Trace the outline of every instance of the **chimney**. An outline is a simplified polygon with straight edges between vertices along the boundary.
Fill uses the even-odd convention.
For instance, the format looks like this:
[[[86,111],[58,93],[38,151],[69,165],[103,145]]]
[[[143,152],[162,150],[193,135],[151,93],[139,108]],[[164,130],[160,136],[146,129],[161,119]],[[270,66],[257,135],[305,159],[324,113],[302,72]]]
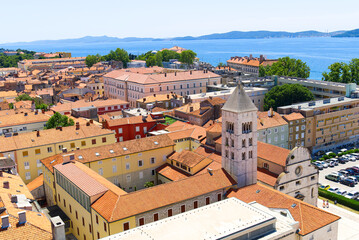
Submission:
[[[28,116],[28,113],[24,113],[24,116]]]
[[[79,122],[76,122],[76,130],[79,130],[80,129],[80,125]]]
[[[174,72],[175,77],[177,73],[178,72]]]
[[[20,211],[22,212],[18,212],[19,222],[19,223],[17,224],[22,225],[26,223],[26,211]]]
[[[60,125],[59,130],[62,131],[62,126],[61,127]]]
[[[35,115],[38,115],[38,110],[36,110],[35,113]]]
[[[190,107],[190,112],[193,112],[193,106]]]
[[[67,153],[67,148],[62,148],[62,152],[65,153]]]
[[[18,201],[17,195],[12,195],[11,198],[11,202],[13,203],[17,203]]]
[[[9,189],[9,182],[8,181],[4,181],[3,184],[3,188]]]
[[[75,157],[73,153],[71,154],[69,154],[63,155],[63,164],[70,162],[76,158],[73,157]]]
[[[90,124],[93,124],[93,119],[90,119]]]
[[[211,168],[207,168],[208,173],[212,176],[213,174],[213,170]]]
[[[146,98],[143,98],[143,102],[146,102]]]
[[[169,94],[167,94],[167,99],[169,99]]]
[[[156,94],[153,94],[154,97],[156,97]]]
[[[65,225],[61,218],[58,216],[50,218],[52,231],[53,239],[56,240],[64,240],[66,239],[65,234]]]
[[[212,96],[208,96],[210,97],[208,98],[212,100],[214,98]]]
[[[190,72],[190,75],[192,75],[192,69]]]
[[[1,216],[2,223],[1,227],[2,229],[6,229],[10,226],[9,219],[9,215],[3,215],[5,216]]]
[[[87,121],[86,126],[90,126],[90,122],[88,122]]]
[[[40,137],[40,131],[38,129],[37,132],[36,136],[39,137]]]
[[[167,77],[167,73],[164,73],[164,76]]]

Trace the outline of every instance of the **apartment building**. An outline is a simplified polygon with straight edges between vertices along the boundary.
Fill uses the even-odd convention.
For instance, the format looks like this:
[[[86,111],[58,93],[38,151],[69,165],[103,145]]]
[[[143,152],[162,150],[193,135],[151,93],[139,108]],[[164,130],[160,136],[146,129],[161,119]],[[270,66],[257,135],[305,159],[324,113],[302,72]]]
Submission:
[[[42,59],[26,59],[18,62],[18,68],[25,71],[26,70],[36,69],[37,67],[41,67],[45,66],[49,68],[58,69],[63,69],[69,67],[81,68],[86,67],[85,61],[86,57],[76,57],[72,58],[62,58]]]
[[[104,75],[104,97],[120,99],[129,102],[131,107],[135,107],[137,100],[153,94],[172,94],[174,93],[181,96],[185,96],[198,93],[206,92],[206,85],[220,84],[220,76],[206,70],[200,71],[189,71],[165,73],[149,74],[144,74],[123,70],[115,70]]]
[[[298,124],[302,122],[306,124],[303,128],[305,131],[305,141],[304,145],[312,150],[313,153],[320,151],[326,151],[332,149],[339,148],[344,145],[357,143],[359,136],[359,122],[359,99],[355,98],[337,97],[339,98],[333,98],[291,105],[278,108],[278,112],[282,114],[289,114],[293,112],[302,114],[301,115],[305,118],[300,120]],[[298,129],[302,129],[301,125]],[[302,132],[298,137],[301,136]]]
[[[165,109],[171,109],[182,106],[184,98],[180,96],[173,93],[171,94],[157,94],[149,95],[136,101],[136,107],[150,110],[151,109],[155,107],[159,107]]]
[[[237,69],[238,70],[245,74],[253,74],[258,75],[259,73],[259,66],[264,66],[271,65],[279,60],[273,59],[268,59],[264,56],[262,55],[261,54],[259,58],[253,57],[251,54],[249,57],[245,56],[246,57],[241,57],[235,56],[237,57],[231,57],[231,59],[227,61],[227,65],[231,68]]]
[[[0,116],[0,136],[4,135],[7,136],[15,135],[21,133],[30,132],[39,130],[43,130],[51,116],[44,112],[39,112],[35,112],[23,113],[11,115],[6,115]]]
[[[87,166],[114,184],[129,192],[144,188],[146,182],[156,182],[155,169],[165,163],[167,155],[171,154],[174,150],[174,144],[172,139],[165,135],[161,135],[142,139],[138,139],[124,142],[111,144],[104,146],[72,151],[71,153],[62,153],[41,160],[43,167],[46,198],[49,205],[56,204],[56,199],[54,185],[53,166],[60,164],[69,159],[80,162]]]
[[[306,120],[302,114],[300,113],[294,112],[292,113],[287,115],[283,115],[283,119],[287,122],[289,131],[288,138],[288,149],[291,149],[297,146],[304,146],[308,147],[308,142],[307,145],[305,140],[306,130]]]
[[[271,108],[268,112],[257,112],[257,117],[258,115],[257,121],[258,141],[266,143],[283,148],[288,148],[288,125],[281,115],[273,111]]]
[[[78,149],[107,145],[115,142],[115,135],[111,130],[101,128],[89,123],[86,125],[79,125],[67,127],[59,127],[56,129],[51,129],[34,132],[30,132],[10,137],[0,137],[0,155],[7,157],[9,155],[16,162],[18,174],[19,174],[26,184],[33,180],[43,172],[41,159],[58,154],[64,151],[70,151]]]

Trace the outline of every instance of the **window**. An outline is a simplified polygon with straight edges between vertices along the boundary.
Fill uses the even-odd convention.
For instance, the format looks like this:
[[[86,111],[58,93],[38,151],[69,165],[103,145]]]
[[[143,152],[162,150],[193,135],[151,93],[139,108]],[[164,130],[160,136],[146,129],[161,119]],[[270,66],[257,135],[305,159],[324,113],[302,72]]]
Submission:
[[[124,231],[129,230],[129,222],[127,222],[123,224],[123,227]]]
[[[141,226],[145,224],[145,219],[144,218],[140,218],[139,221],[139,226]]]
[[[136,132],[139,132],[140,131],[140,127],[138,126],[136,126]]]
[[[225,157],[228,158],[228,150],[225,150]]]
[[[269,164],[267,163],[263,163],[263,168],[268,169],[269,169]]]
[[[146,133],[147,133],[147,127],[143,127],[143,132]]]
[[[301,133],[301,138],[304,138],[304,132]]]
[[[158,221],[158,216],[159,218],[158,213],[155,213],[153,216],[153,220],[156,221]]]
[[[249,138],[249,146],[252,146],[253,145],[253,141],[252,138]]]
[[[123,132],[122,128],[119,128],[118,131],[119,135],[120,134]]]
[[[104,223],[104,229],[105,233],[107,230],[107,226],[105,222]]]
[[[126,179],[127,183],[131,182],[131,175],[129,173],[127,176],[126,174]]]
[[[70,146],[71,148],[75,148],[75,143],[71,143]]]
[[[77,232],[78,236],[80,233],[79,232],[79,228],[77,226]]]
[[[246,142],[244,138],[242,141],[242,147],[246,147]]]
[[[315,180],[315,176],[311,176],[311,179],[312,181]]]
[[[282,191],[284,190],[284,186],[280,186],[279,190]]]
[[[296,126],[296,132],[300,131],[299,130],[299,126]]]
[[[246,154],[244,153],[242,153],[242,160],[245,160],[246,158]]]
[[[181,213],[185,212],[185,205],[181,205]]]
[[[138,163],[139,168],[140,167],[143,166],[143,160],[139,160]]]
[[[26,180],[32,179],[31,178],[31,176],[30,172],[26,172],[25,176],[26,174]]]
[[[83,216],[82,218],[82,223],[84,227],[85,225],[85,221]]]
[[[47,149],[48,153],[51,153],[52,151],[52,147],[48,147]]]
[[[86,146],[86,141],[82,141],[81,144],[81,146]]]
[[[78,212],[76,210],[75,213],[76,219],[78,219]]]
[[[69,208],[71,214],[72,212],[72,208],[70,204],[69,203]]]
[[[106,137],[103,137],[102,139],[102,143],[106,143],[107,141]]]
[[[206,197],[205,202],[206,200],[206,205],[209,205],[210,203],[210,198],[208,197]]]
[[[296,181],[296,184],[297,186],[301,184],[300,181]]]
[[[116,173],[117,171],[117,166],[115,165],[113,165],[112,168],[113,173]]]
[[[155,170],[151,170],[152,176],[156,175],[155,174]],[[189,170],[190,172],[190,169]]]
[[[89,233],[92,233],[92,228],[90,223],[89,226]]]
[[[61,202],[60,194],[58,194],[58,201]]]
[[[285,140],[284,139],[284,135],[281,135],[281,141]]]
[[[35,149],[35,154],[37,155],[41,154],[41,150],[39,149]]]
[[[126,163],[126,170],[129,170],[130,168],[130,163]]]
[[[172,209],[168,209],[167,213],[168,217],[171,217],[173,214]]]
[[[141,172],[143,171],[139,172],[139,178],[142,179],[143,177],[143,172]]]
[[[24,167],[25,169],[29,169],[30,168],[29,163],[27,160],[25,163],[24,161]]]
[[[249,150],[248,155],[250,159],[254,156],[253,155],[252,151],[250,151]]]
[[[299,134],[296,134],[295,140],[296,138],[296,140],[299,139]]]
[[[284,126],[282,126],[281,129],[282,133],[284,130]]]
[[[28,157],[28,151],[24,151],[22,152],[23,156],[24,157]]]
[[[66,201],[67,200],[63,199],[64,206],[66,209]]]
[[[301,130],[305,130],[305,125],[302,125],[301,128]]]
[[[194,204],[193,208],[195,209],[198,208],[198,201],[194,201],[193,206]]]
[[[221,194],[217,194],[217,200],[220,201],[222,200],[222,195]]]
[[[100,239],[100,235],[98,231],[97,234],[97,238]]]
[[[155,158],[153,156],[150,160],[150,163],[153,164],[155,163]]]
[[[99,175],[101,175],[102,177],[103,173],[103,168],[99,168]]]
[[[96,224],[98,224],[98,215],[96,215]]]
[[[311,197],[314,198],[314,188],[312,188],[311,191]]]
[[[93,145],[96,144],[96,139],[92,139],[92,143]]]
[[[234,160],[234,152],[231,152],[231,159]]]

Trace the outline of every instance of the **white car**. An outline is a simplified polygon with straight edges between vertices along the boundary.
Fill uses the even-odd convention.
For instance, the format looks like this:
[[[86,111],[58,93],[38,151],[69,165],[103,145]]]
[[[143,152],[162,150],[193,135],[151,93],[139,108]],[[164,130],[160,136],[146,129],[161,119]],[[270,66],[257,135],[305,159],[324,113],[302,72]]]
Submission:
[[[333,187],[332,189],[332,187],[327,190],[328,191],[334,193],[338,191],[339,189],[340,188],[335,188]]]
[[[343,196],[350,199],[354,199],[358,197],[359,193],[358,191],[352,191]]]
[[[321,163],[324,168],[328,168],[329,167],[328,163],[327,163],[323,161]]]
[[[354,177],[350,176],[346,178],[352,179],[355,183],[356,185],[358,182],[358,180]]]
[[[341,195],[343,195],[347,193],[347,191],[340,189],[336,192],[336,194]]]
[[[344,148],[345,149],[341,149],[340,152],[346,152],[348,150]]]

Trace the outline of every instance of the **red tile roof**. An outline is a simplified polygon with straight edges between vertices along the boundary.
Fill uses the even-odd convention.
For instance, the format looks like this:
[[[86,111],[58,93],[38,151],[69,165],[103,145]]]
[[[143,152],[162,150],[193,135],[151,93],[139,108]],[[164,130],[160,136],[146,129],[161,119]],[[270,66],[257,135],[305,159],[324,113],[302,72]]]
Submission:
[[[257,155],[258,157],[277,164],[281,166],[286,166],[288,155],[289,157],[290,151],[290,150],[265,143],[258,141],[257,144],[257,150],[258,148]]]

